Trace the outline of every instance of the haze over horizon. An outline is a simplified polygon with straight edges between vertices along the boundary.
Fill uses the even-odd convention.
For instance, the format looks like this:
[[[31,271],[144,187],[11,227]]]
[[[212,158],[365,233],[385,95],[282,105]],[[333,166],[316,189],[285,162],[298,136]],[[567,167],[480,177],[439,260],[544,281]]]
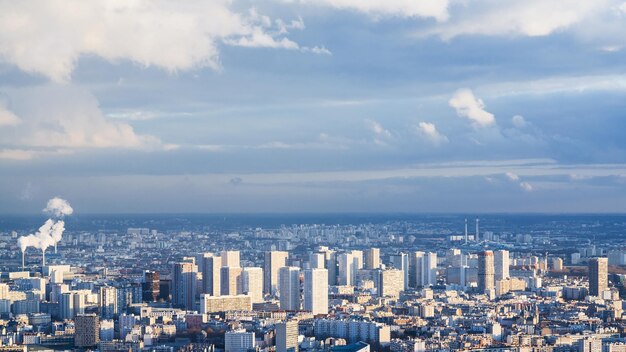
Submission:
[[[68,199],[80,214],[96,213],[626,213],[626,59],[626,2],[613,0],[458,1],[454,0],[364,2],[358,0],[186,1],[30,1],[0,1],[0,193],[0,214],[38,214],[44,201],[56,196]]]

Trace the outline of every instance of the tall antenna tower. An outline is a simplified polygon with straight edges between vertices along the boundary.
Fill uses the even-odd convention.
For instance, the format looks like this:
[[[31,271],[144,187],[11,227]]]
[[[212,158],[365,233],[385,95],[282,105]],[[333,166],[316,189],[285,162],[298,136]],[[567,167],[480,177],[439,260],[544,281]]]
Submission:
[[[480,237],[479,236],[479,222],[480,222],[479,218],[476,218],[476,236],[475,241],[477,241],[478,242]]]
[[[464,236],[465,244],[467,244],[468,240],[468,222],[466,217],[465,219],[465,231]]]

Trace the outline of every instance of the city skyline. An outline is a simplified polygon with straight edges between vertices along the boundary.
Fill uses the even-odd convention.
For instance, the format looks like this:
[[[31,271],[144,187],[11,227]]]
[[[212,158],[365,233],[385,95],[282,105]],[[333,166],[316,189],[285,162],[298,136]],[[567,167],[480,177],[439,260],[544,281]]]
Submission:
[[[83,213],[281,213],[285,212],[522,213],[626,213],[626,143],[623,139],[626,77],[624,39],[626,8],[621,1],[527,1],[510,3],[483,0],[470,3],[440,0],[420,2],[301,1],[190,1],[184,6],[177,2],[67,1],[0,3],[0,193],[0,214],[34,214],[42,201],[57,196],[70,200]]]

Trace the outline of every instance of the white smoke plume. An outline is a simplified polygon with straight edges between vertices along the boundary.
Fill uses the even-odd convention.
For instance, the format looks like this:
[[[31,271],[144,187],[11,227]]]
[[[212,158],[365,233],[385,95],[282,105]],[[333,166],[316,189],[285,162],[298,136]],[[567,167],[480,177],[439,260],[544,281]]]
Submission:
[[[54,224],[51,229],[51,236],[53,240],[55,245],[62,239],[62,235],[65,229],[63,220],[60,220],[55,223]]]
[[[63,233],[65,229],[63,220],[58,220],[50,218],[40,227],[36,233],[20,237],[17,242],[22,253],[24,253],[28,247],[33,247],[45,252],[48,247],[55,246],[62,238]],[[46,207],[43,211],[50,214],[54,217],[59,218],[73,213],[73,209],[67,201],[60,198],[56,197],[49,200]]]
[[[68,215],[70,215],[73,213],[73,209],[70,205],[68,201],[65,200],[58,197],[54,197],[48,201],[46,208],[43,209],[44,212],[52,215],[58,218]]]

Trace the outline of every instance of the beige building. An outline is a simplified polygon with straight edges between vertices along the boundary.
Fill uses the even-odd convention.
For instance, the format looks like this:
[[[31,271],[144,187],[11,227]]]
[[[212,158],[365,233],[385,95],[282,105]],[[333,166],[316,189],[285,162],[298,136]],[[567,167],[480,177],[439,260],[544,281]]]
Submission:
[[[250,311],[252,307],[250,296],[246,295],[221,296],[217,297],[202,293],[200,301],[200,310],[201,314],[231,311]]]
[[[478,291],[481,293],[486,293],[495,288],[495,274],[494,259],[494,255],[492,251],[485,251],[478,254]]]
[[[298,342],[298,321],[286,321],[288,322],[280,323],[276,324],[276,352],[298,352],[299,345]]]

